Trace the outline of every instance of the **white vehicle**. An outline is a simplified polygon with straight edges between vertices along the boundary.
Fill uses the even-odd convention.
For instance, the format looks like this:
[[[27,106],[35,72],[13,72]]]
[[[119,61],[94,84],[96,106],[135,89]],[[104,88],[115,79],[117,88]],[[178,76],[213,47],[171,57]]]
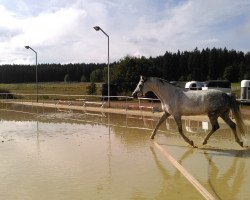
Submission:
[[[241,83],[241,92],[240,101],[243,103],[250,103],[250,80],[242,80]]]
[[[185,85],[185,88],[191,90],[202,90],[203,84],[203,82],[193,81],[189,81],[191,82],[187,82]]]
[[[219,90],[223,92],[228,93],[230,94],[231,92],[231,83],[229,81],[225,80],[211,80],[209,81],[205,81],[204,83],[204,87],[203,85],[202,90],[215,89]]]

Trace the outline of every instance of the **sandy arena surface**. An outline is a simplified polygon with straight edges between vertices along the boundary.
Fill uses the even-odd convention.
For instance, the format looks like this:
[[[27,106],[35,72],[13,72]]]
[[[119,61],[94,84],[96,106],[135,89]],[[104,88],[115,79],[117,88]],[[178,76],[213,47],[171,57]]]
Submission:
[[[59,104],[39,102],[38,103],[34,102],[10,102],[18,105],[35,106],[39,107],[56,108],[63,109],[78,110],[96,112],[110,113],[119,114],[125,114],[141,116],[141,115],[146,116],[161,117],[163,112],[159,111],[152,111],[151,105],[146,103],[142,104],[141,103],[142,109],[140,110],[137,103],[125,105],[124,103],[114,102],[111,103],[110,108],[108,108],[106,104],[104,107],[96,106],[88,106],[76,105],[72,104],[70,105],[66,103],[66,104],[61,103]],[[250,125],[250,107],[246,106],[241,106],[241,111],[244,121],[246,125]],[[209,121],[208,117],[205,115],[198,115],[196,116],[184,116],[181,118],[186,119],[191,119],[197,121]],[[223,119],[218,118],[220,123],[224,123]],[[159,108],[161,104],[157,104],[153,106]]]

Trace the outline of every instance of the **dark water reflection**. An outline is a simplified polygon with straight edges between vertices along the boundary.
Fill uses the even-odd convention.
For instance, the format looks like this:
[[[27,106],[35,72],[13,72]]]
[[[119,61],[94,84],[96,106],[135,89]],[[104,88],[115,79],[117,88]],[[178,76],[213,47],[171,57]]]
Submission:
[[[91,113],[60,111],[52,109],[45,109],[25,108],[28,113],[23,113],[24,108],[13,108],[21,112],[13,112],[4,110],[0,110],[0,160],[0,191],[3,199],[202,199],[202,197],[184,177],[154,148],[149,139],[150,134],[158,119],[154,118],[123,115],[111,115],[104,113]],[[221,130],[210,138],[208,145],[195,149],[188,146],[177,133],[173,120],[169,119],[166,124],[162,125],[156,139],[169,152],[214,196],[219,199],[248,199],[250,195],[249,187],[250,181],[250,151],[248,147],[243,149],[236,144],[230,130],[223,124]],[[206,122],[183,121],[183,126],[187,135],[198,144],[202,144],[202,139],[210,128]]]

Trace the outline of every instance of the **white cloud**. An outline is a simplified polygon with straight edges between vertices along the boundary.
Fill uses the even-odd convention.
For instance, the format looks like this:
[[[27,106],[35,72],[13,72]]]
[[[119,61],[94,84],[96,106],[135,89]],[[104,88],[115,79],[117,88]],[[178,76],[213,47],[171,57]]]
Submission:
[[[0,5],[0,18],[5,20],[0,20],[0,63],[21,63],[34,62],[33,55],[22,47],[29,44],[39,52],[39,62],[55,62],[59,63],[78,62],[107,62],[107,37],[100,32],[96,32],[92,27],[99,24],[110,36],[110,55],[111,61],[117,60],[127,55],[136,55],[155,56],[164,54],[166,50],[172,51],[181,50],[191,50],[196,47],[200,48],[213,47],[223,47],[234,48],[238,50],[248,51],[250,38],[250,18],[249,14],[250,6],[250,2],[246,0],[238,1],[228,0],[214,1],[216,0],[206,1],[195,0],[183,1],[161,1],[139,0],[132,1],[126,0],[108,0],[104,1],[100,0],[76,0],[72,1],[60,0],[47,0],[32,4],[32,0],[22,0],[18,2],[15,10],[10,10],[10,6],[5,5]]]
[[[78,32],[76,31],[80,23],[80,20],[83,20],[86,15],[85,11],[73,7],[67,8],[63,8],[54,12],[42,12],[36,16],[30,16],[26,18],[17,18],[17,16],[10,12],[8,12],[2,7],[0,7],[1,13],[1,18],[6,20],[0,24],[0,31],[1,35],[0,38],[1,48],[0,52],[4,55],[9,56],[17,56],[16,51],[21,51],[25,45],[29,45],[37,49],[46,49],[47,47],[65,45],[65,48],[67,48],[68,43],[78,39]],[[16,61],[20,62],[20,58],[16,58]],[[51,55],[51,52],[47,53]],[[21,53],[20,56],[24,56]],[[24,61],[26,64],[26,59]]]
[[[74,31],[78,24],[78,19],[85,15],[85,12],[83,11],[71,8],[65,8],[52,13],[42,13],[35,17],[30,18],[22,20],[19,22],[22,29],[23,33],[13,38],[12,43],[18,45],[25,44],[29,43],[36,46],[43,46],[59,44],[63,42],[64,36],[70,35],[70,33],[74,34]]]

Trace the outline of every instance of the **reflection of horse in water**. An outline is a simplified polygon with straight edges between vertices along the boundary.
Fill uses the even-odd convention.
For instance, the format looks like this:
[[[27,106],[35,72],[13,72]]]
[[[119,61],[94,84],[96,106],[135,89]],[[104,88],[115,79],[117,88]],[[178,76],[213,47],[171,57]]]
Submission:
[[[199,160],[199,165],[196,170],[195,166],[190,172],[196,172],[195,175],[202,184],[204,186],[207,188],[211,188],[212,193],[211,194],[217,198],[215,199],[248,199],[250,192],[243,190],[248,187],[249,183],[249,174],[247,170],[249,165],[248,159],[250,156],[250,150],[232,150],[210,149],[204,149],[207,151],[204,153],[200,153],[189,148],[187,149],[183,148],[183,152],[179,156],[178,163],[185,166],[185,163],[192,163],[196,160]],[[155,148],[150,147],[155,163],[159,171],[163,177],[162,186],[159,188],[164,188],[159,191],[159,196],[165,193],[166,188],[168,188],[170,180],[178,180],[180,175],[179,171],[174,172],[176,173],[171,173],[171,170],[161,162],[156,153]],[[202,168],[203,170],[197,170]],[[207,174],[203,173],[207,171]]]
[[[223,199],[237,199],[237,196],[239,196],[243,185],[248,185],[249,179],[247,181],[247,165],[246,167],[247,162],[246,157],[249,158],[250,154],[249,150],[245,151],[227,150],[217,150],[213,149],[213,153],[209,154],[205,153],[204,155],[207,160],[209,164],[208,173],[208,182],[210,186],[216,195],[218,199],[222,199],[219,197],[223,197]],[[216,162],[216,156],[224,156],[224,160],[227,156],[230,159],[232,156],[231,165],[223,164],[228,167],[227,170],[222,170],[221,163],[221,159],[217,159],[218,163]],[[247,199],[249,196],[249,192],[245,193],[245,190],[243,199]],[[212,159],[215,154],[215,159]]]
[[[160,199],[163,197],[169,197],[165,199],[173,199],[173,196],[170,195],[174,194],[174,199],[183,199],[185,196],[185,199],[195,199],[197,196],[191,193],[180,192],[181,188],[185,188],[185,191],[191,190],[193,186],[188,184],[187,183],[186,181],[182,181],[183,179],[181,175],[178,170],[175,172],[171,170],[168,169],[164,164],[158,157],[154,147],[151,146],[150,149],[154,160],[158,170],[162,176],[161,186],[160,184],[159,187],[159,193],[157,194],[156,195],[154,199]],[[179,161],[181,163],[182,160],[184,160],[193,153],[193,149],[189,148],[181,157]],[[175,185],[175,187],[171,187],[171,183]]]
[[[187,138],[184,134],[182,129],[181,116],[184,115],[194,115],[207,114],[212,125],[212,130],[208,133],[203,142],[203,145],[206,144],[209,138],[219,127],[218,121],[218,117],[220,117],[229,125],[233,132],[235,137],[236,142],[241,146],[243,146],[243,143],[237,134],[236,129],[236,124],[237,126],[241,134],[244,135],[244,125],[239,109],[236,99],[232,96],[217,90],[208,90],[196,91],[183,89],[178,87],[174,86],[166,81],[161,79],[152,77],[148,78],[141,76],[140,80],[136,88],[133,93],[133,96],[142,96],[149,91],[154,92],[161,102],[164,113],[158,122],[150,138],[153,139],[159,126],[172,114],[178,127],[178,131],[186,142],[195,147],[193,141]],[[230,119],[229,114],[230,109],[232,110],[236,123],[235,123]]]

